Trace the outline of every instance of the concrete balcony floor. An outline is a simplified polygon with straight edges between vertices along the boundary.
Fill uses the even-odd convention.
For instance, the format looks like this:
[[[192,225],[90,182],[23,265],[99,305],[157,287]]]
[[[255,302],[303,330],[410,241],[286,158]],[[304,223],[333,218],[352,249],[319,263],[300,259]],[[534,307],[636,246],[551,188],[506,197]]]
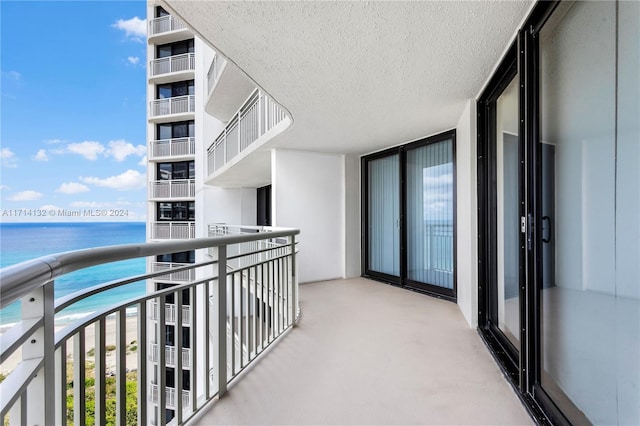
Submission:
[[[470,328],[455,304],[362,278],[300,285],[300,303],[302,315],[299,325],[286,336],[198,420],[200,425],[233,424],[534,424],[524,407],[504,377],[475,330]]]

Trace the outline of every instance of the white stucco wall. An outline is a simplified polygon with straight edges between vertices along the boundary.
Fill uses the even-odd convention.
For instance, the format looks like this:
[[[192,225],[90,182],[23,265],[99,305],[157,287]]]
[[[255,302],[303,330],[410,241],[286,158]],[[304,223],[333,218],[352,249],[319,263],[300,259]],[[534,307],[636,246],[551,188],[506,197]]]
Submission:
[[[344,156],[290,150],[274,149],[272,153],[272,216],[274,226],[300,228],[298,266],[300,283],[340,278],[345,277],[345,177]]]
[[[345,163],[345,218],[344,222],[345,236],[345,278],[357,277],[361,275],[361,197],[360,191],[361,185],[360,157],[355,155],[345,155],[344,159]]]
[[[456,168],[457,252],[456,262],[457,272],[457,303],[465,318],[471,327],[477,327],[478,306],[477,297],[478,281],[477,262],[478,258],[477,241],[477,171],[476,104],[475,100],[471,99],[466,103],[465,108],[456,126]]]

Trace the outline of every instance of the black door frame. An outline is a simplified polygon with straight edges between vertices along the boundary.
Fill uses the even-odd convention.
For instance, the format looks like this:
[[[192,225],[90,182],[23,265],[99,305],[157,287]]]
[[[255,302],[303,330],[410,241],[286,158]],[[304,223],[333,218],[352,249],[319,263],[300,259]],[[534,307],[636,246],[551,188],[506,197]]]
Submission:
[[[456,169],[456,130],[452,129],[429,137],[381,151],[362,157],[361,162],[362,177],[361,188],[361,213],[362,235],[361,258],[362,276],[431,295],[436,297],[455,302],[457,298],[457,242]],[[407,151],[447,140],[452,140],[453,188],[453,238],[453,289],[448,289],[426,283],[414,281],[407,278],[407,228],[406,157]],[[374,271],[369,268],[368,252],[369,248],[369,233],[368,182],[369,178],[368,167],[368,162],[396,154],[399,156],[399,173],[400,231],[399,235],[400,275],[394,276]]]

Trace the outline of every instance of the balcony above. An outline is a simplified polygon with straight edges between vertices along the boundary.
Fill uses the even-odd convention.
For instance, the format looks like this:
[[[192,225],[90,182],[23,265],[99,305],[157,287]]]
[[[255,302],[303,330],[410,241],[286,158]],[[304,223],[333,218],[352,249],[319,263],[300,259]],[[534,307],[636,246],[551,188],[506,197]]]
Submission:
[[[195,110],[195,95],[186,95],[184,96],[180,96],[154,100],[150,102],[149,121],[157,123],[188,120],[193,119]]]
[[[191,199],[195,197],[195,179],[176,179],[172,180],[160,180],[149,182],[149,200],[168,200]]]
[[[195,154],[195,138],[191,137],[187,137],[183,138],[176,138],[150,141],[149,145],[148,154],[148,159],[151,161],[164,160],[192,159]]]
[[[167,367],[176,367],[176,347],[172,346],[165,346],[165,362]],[[181,366],[184,368],[189,368],[191,364],[191,353],[190,348],[181,348]],[[159,345],[155,343],[150,344],[149,356],[149,360],[154,363],[157,363],[159,360]]]
[[[195,53],[187,53],[151,60],[149,63],[149,83],[160,84],[174,81],[185,80],[190,80],[194,78],[195,62]]]
[[[165,317],[164,319],[166,324],[170,324],[172,325],[176,323],[177,315],[177,309],[175,304],[171,303],[165,303]],[[189,326],[191,323],[191,310],[189,305],[182,305],[181,310],[182,326]],[[149,306],[150,318],[153,321],[159,321],[159,304],[156,302],[149,302]]]
[[[266,94],[256,89],[231,119],[225,128],[209,147],[207,152],[208,177],[205,183],[226,187],[261,186],[269,183],[271,178],[270,170],[269,149],[273,144],[273,138],[281,133],[290,126],[291,120],[284,110]]]
[[[179,283],[184,282],[192,282],[195,278],[195,269],[189,269],[177,271],[172,270],[189,266],[191,264],[185,263],[163,262],[153,262],[151,265],[151,272],[159,272],[166,271],[170,273],[157,277],[156,280],[161,281],[166,281]]]
[[[148,42],[156,44],[164,44],[186,39],[193,37],[193,33],[188,28],[183,21],[171,15],[167,15],[149,20],[148,35]]]
[[[190,239],[195,238],[195,222],[150,222],[149,225],[151,228],[151,239],[155,240],[176,239]]]
[[[169,387],[165,388],[166,402],[166,408],[171,409],[176,409],[176,389]],[[152,403],[158,404],[159,400],[159,386],[152,384],[150,390],[150,398]],[[189,407],[190,403],[190,391],[186,390],[182,390],[182,400],[181,404],[186,407]]]
[[[208,87],[208,96],[205,108],[206,112],[223,122],[229,121],[237,110],[239,105],[248,98],[251,93],[255,90],[255,86],[238,67],[223,58],[223,57],[215,53],[211,65],[207,75]]]

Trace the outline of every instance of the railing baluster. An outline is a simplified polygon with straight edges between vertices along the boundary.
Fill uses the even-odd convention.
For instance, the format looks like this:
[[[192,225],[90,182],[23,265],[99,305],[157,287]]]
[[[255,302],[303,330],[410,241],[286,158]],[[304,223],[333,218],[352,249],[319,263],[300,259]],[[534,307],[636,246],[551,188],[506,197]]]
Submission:
[[[217,248],[218,272],[218,341],[218,393],[219,397],[223,396],[227,390],[227,299],[227,273],[226,269],[227,259],[227,246],[224,245]]]
[[[175,418],[178,424],[182,424],[182,392],[183,388],[182,365],[183,330],[182,295],[182,291],[178,291],[174,293],[174,298],[178,315],[178,317],[175,323],[174,345],[175,357],[175,366],[174,370],[175,374],[175,392],[176,396],[175,409]]]
[[[126,307],[124,307],[116,313],[116,422],[121,425],[126,425],[126,348],[127,344],[126,339]]]
[[[96,426],[100,425],[104,426],[106,423],[105,415],[106,405],[106,340],[105,336],[106,324],[103,318],[94,323],[95,344],[94,349],[94,360],[95,368],[94,372],[95,386],[95,408]]]
[[[199,321],[197,321],[198,315],[197,297],[198,291],[202,291],[205,286],[201,285],[192,288],[189,292],[190,316],[189,340],[190,346],[189,360],[190,372],[190,380],[189,387],[191,395],[189,408],[192,413],[198,409],[196,403],[198,392],[197,382],[198,372],[198,363],[196,362],[196,358],[198,351],[198,344]],[[205,381],[209,382],[208,370],[205,370]],[[205,304],[208,303],[208,298],[204,297]],[[208,306],[205,305],[205,309],[208,310]]]
[[[166,333],[165,308],[166,304],[164,294],[158,298],[158,327],[156,333],[156,339],[159,348],[157,370],[156,374],[157,388],[157,397],[158,403],[157,407],[156,424],[161,425],[166,425],[166,376],[166,353],[164,349],[166,345]]]
[[[138,362],[137,377],[137,393],[138,397],[137,412],[138,425],[148,425],[147,392],[147,353],[148,341],[146,319],[147,321],[147,306],[146,302],[140,302],[137,306],[137,321],[138,325],[137,330],[137,358]]]
[[[85,396],[85,329],[81,328],[74,337],[73,368],[74,369],[73,380],[74,409],[73,416],[75,426],[82,426],[86,424],[85,413],[86,415]]]
[[[66,402],[67,382],[66,378],[67,374],[66,367],[66,358],[67,356],[66,343],[64,343],[56,350],[55,357],[55,387],[54,391],[56,408],[55,413],[55,424],[67,424],[67,407]]]

